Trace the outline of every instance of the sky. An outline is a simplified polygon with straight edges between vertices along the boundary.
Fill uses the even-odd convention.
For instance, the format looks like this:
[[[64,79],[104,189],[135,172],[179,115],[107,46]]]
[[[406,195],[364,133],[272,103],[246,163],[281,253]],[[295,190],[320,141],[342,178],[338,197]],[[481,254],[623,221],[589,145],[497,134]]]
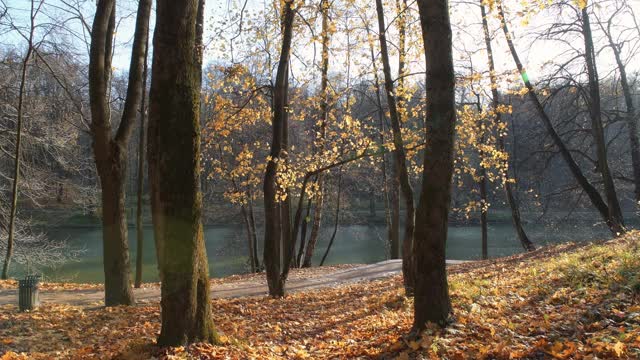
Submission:
[[[524,37],[525,30],[542,27],[551,20],[542,16],[535,16],[525,28],[520,23],[522,19],[511,18],[511,26],[516,38],[516,46],[520,52],[526,67],[533,73],[543,71],[542,67],[550,60],[558,60],[563,49],[559,44],[548,41],[533,41],[531,37]],[[479,11],[473,0],[473,5],[461,5],[463,0],[452,0],[452,21],[454,25],[454,34],[459,35],[454,37],[455,57],[458,64],[467,63],[461,58],[470,58],[459,50],[463,49],[474,51],[485,47],[479,23]],[[118,5],[118,15],[121,19],[117,31],[117,45],[114,60],[114,67],[120,71],[128,69],[130,49],[135,19],[136,1],[119,0]],[[205,39],[211,39],[214,35],[214,29],[220,20],[228,16],[230,9],[239,9],[244,4],[244,0],[227,0],[219,1],[207,0],[206,14]],[[70,13],[64,11],[65,3],[79,3],[88,24],[95,8],[95,0],[45,0],[46,13],[54,13],[62,17],[71,18]],[[10,14],[15,23],[27,23],[30,0],[3,0],[10,9]],[[505,42],[499,39],[494,45],[497,67],[501,70],[509,70],[514,68],[512,59],[508,53]],[[86,56],[87,48],[82,40],[87,34],[83,33],[79,21],[71,20],[66,23],[77,33],[76,38],[66,38],[77,50],[79,56]],[[603,53],[598,58],[601,74],[606,73],[615,66],[612,56]],[[313,48],[306,43],[296,47],[301,57],[312,58]],[[247,0],[245,11],[252,11],[264,7],[264,0]],[[480,51],[471,57],[475,66],[482,67],[486,60],[486,55]],[[14,33],[5,35],[1,42],[5,44],[20,43],[22,39]],[[220,54],[213,50],[206,52],[205,62],[220,62]],[[640,17],[640,0],[628,0],[635,13]],[[419,56],[410,71],[419,72],[423,68]],[[628,63],[632,70],[640,70],[640,60]],[[621,24],[629,26],[634,25],[628,17],[621,20]],[[50,21],[47,16],[41,14],[38,19],[42,22]],[[505,4],[510,5],[520,1],[506,0]],[[498,23],[494,21],[491,26],[496,29]],[[155,19],[152,15],[152,28]]]

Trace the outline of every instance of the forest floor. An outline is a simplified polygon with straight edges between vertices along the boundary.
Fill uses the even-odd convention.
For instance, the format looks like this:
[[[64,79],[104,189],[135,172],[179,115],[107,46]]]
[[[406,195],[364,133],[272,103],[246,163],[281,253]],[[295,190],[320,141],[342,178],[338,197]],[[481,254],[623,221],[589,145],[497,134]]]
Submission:
[[[404,297],[401,276],[393,275],[380,279],[296,292],[283,299],[272,299],[262,296],[212,299],[214,321],[220,333],[221,345],[195,344],[185,348],[159,348],[153,343],[160,327],[158,301],[152,301],[137,306],[108,308],[63,304],[45,304],[34,312],[19,313],[14,304],[0,305],[0,355],[0,359],[45,359],[58,358],[81,359],[104,358],[135,359],[317,359],[388,358],[411,359],[640,359],[640,232],[633,232],[619,239],[588,244],[564,244],[506,258],[449,266],[449,281],[455,320],[446,330],[432,328],[416,339],[406,337],[412,322],[413,301]]]

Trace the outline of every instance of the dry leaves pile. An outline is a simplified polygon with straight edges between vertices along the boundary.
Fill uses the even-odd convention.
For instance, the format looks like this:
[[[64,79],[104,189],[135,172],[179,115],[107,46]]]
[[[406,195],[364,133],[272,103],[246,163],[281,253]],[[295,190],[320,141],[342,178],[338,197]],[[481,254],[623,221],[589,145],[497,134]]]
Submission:
[[[159,326],[159,305],[110,308],[85,308],[69,306],[44,306],[32,313],[17,313],[15,306],[0,306],[0,349],[1,359],[106,358],[137,359],[141,358],[198,359],[216,358],[259,359],[391,358],[450,359],[640,359],[640,232],[634,232],[621,239],[583,247],[563,246],[537,252],[535,256],[528,255],[498,261],[469,264],[451,269],[450,282],[456,321],[446,330],[432,329],[417,339],[406,338],[412,319],[412,301],[404,299],[401,280],[398,276],[378,281],[293,294],[283,300],[260,298],[223,299],[213,301],[214,320],[222,335],[223,345],[198,344],[185,348],[159,349],[153,345]]]

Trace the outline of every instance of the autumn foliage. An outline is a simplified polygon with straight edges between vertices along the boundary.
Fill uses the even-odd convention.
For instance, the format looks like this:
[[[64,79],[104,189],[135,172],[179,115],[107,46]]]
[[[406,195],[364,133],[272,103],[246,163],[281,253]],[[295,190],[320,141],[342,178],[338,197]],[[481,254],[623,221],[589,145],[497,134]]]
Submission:
[[[224,345],[195,344],[186,348],[157,348],[154,344],[160,323],[158,303],[152,303],[141,306],[108,308],[46,305],[31,313],[18,313],[14,305],[0,306],[0,352],[4,354],[1,359],[43,359],[58,358],[73,359],[110,358],[133,359],[157,357],[167,359],[251,359],[397,358],[458,359],[634,359],[640,356],[640,232],[634,232],[623,238],[589,245],[569,244],[545,248],[530,253],[502,259],[452,266],[449,271],[455,323],[445,330],[428,330],[418,339],[404,338],[412,324],[412,301],[404,297],[401,277],[397,276],[382,280],[293,294],[284,299],[254,298],[220,299],[212,302],[214,320],[221,331]]]

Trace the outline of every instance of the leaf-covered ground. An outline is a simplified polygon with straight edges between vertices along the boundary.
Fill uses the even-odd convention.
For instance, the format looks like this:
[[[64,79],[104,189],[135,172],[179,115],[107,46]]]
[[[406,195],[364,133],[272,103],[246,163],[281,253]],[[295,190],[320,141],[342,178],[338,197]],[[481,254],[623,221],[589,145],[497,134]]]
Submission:
[[[223,345],[196,344],[187,348],[160,349],[153,345],[159,327],[159,304],[132,307],[90,308],[57,305],[45,306],[31,313],[18,313],[15,306],[0,306],[0,349],[1,359],[100,358],[140,359],[149,358],[190,359],[270,359],[390,358],[411,359],[640,359],[640,232],[634,232],[621,239],[585,246],[569,244],[540,250],[534,253],[497,260],[455,266],[450,269],[450,285],[456,320],[447,330],[432,329],[416,340],[403,337],[410,329],[412,317],[412,301],[404,298],[399,276],[377,281],[294,294],[282,300],[263,298],[222,299],[213,301],[214,320],[222,335]]]

